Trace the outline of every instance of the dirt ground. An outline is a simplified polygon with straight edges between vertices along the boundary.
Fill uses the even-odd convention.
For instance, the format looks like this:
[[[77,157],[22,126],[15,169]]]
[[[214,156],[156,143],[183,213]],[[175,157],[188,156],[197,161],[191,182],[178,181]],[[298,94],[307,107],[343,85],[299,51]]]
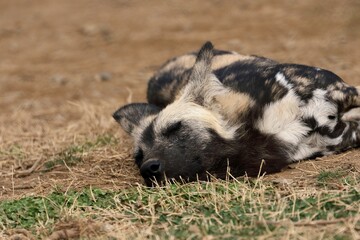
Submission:
[[[30,1],[14,0],[10,1],[0,0],[0,199],[13,199],[28,195],[45,194],[56,189],[82,188],[91,186],[117,190],[142,182],[132,160],[132,143],[111,118],[112,112],[125,103],[144,101],[147,81],[158,67],[168,58],[198,49],[204,41],[211,40],[217,48],[237,51],[243,54],[254,54],[268,57],[283,62],[292,62],[313,65],[331,70],[353,85],[360,85],[360,70],[359,66],[360,52],[360,2],[356,0],[335,1],[292,0],[242,1],[187,1],[173,0],[169,1],[85,0],[46,0]],[[353,150],[342,154],[297,164],[281,173],[269,176],[269,179],[289,179],[296,184],[311,188],[311,181],[321,170],[342,168],[352,172],[360,172],[360,150]],[[44,171],[44,163],[68,147],[95,139],[104,134],[113,134],[119,141],[117,145],[105,146],[83,153],[83,161],[73,166],[56,166],[48,171]]]

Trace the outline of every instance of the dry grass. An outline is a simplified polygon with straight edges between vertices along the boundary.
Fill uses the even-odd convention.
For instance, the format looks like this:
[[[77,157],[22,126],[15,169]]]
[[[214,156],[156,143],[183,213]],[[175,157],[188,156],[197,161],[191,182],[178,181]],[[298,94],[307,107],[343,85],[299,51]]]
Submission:
[[[253,179],[246,178],[181,185],[170,185],[162,188],[148,189],[143,186],[133,162],[131,154],[131,141],[120,131],[113,130],[118,128],[110,117],[114,103],[105,102],[94,104],[80,102],[66,104],[58,111],[72,114],[73,120],[68,119],[61,127],[53,128],[33,116],[30,111],[18,110],[13,115],[1,119],[8,122],[9,126],[22,125],[22,128],[1,127],[1,132],[14,138],[7,138],[1,146],[1,175],[5,180],[2,185],[0,208],[0,235],[5,239],[18,236],[23,238],[46,237],[50,239],[75,238],[96,239],[165,239],[231,239],[237,236],[273,239],[320,239],[324,238],[347,239],[359,239],[360,224],[359,185],[360,175],[357,150],[322,159],[296,164],[282,173]],[[26,175],[19,174],[30,168],[40,158],[38,166]],[[12,212],[3,213],[13,205]],[[32,210],[36,211],[34,215],[26,215]]]
[[[15,225],[33,230],[28,235],[48,236],[48,239],[58,239],[67,235],[75,238],[104,239],[205,239],[233,239],[234,237],[266,239],[320,239],[324,238],[345,239],[358,239],[360,235],[360,204],[359,174],[355,177],[339,179],[338,183],[342,186],[341,190],[330,190],[326,188],[320,188],[315,192],[310,192],[287,183],[269,182],[264,178],[252,179],[244,178],[227,181],[214,180],[210,182],[201,182],[182,185],[176,184],[150,189],[141,185],[117,192],[90,188],[86,190],[62,192],[55,192],[43,198],[39,197],[27,198],[17,201],[6,202],[0,205],[0,211],[6,212],[5,217],[0,218],[0,223],[5,227]],[[22,217],[15,223],[11,221],[12,210]],[[17,233],[15,230],[5,230],[2,235],[7,236]],[[37,214],[30,218],[31,212],[36,210]],[[9,204],[13,205],[14,210],[8,209]]]
[[[353,150],[343,154],[297,164],[281,173],[254,179],[241,179],[229,182],[197,183],[180,186],[173,185],[151,190],[144,187],[132,159],[132,143],[112,120],[111,115],[116,108],[130,101],[144,101],[147,80],[166,59],[196,49],[206,40],[212,40],[218,48],[234,50],[246,54],[258,54],[282,61],[303,63],[331,69],[353,85],[360,85],[358,62],[360,50],[359,12],[360,8],[358,1],[346,0],[342,2],[331,0],[325,2],[306,0],[294,4],[290,1],[220,1],[193,2],[173,1],[164,3],[160,1],[153,2],[113,0],[95,1],[0,1],[0,119],[0,206],[7,204],[5,209],[17,214],[15,223],[9,222],[8,215],[0,214],[0,238],[27,239],[45,237],[56,239],[69,237],[95,239],[151,238],[155,239],[170,238],[205,239],[242,237],[297,239],[359,239],[359,201],[346,201],[355,192],[359,193],[360,151]],[[23,216],[28,216],[27,221],[23,221]]]
[[[0,127],[1,136],[8,136],[0,146],[0,176],[5,180],[1,187],[0,198],[19,197],[29,194],[48,192],[48,188],[63,186],[74,188],[80,188],[85,186],[96,185],[108,188],[118,188],[128,185],[128,181],[137,181],[138,177],[133,174],[135,170],[131,156],[130,143],[118,129],[111,117],[111,108],[114,104],[103,103],[97,106],[82,103],[76,104],[70,103],[64,107],[59,108],[57,114],[64,112],[68,114],[73,112],[75,120],[63,122],[63,126],[53,127],[34,117],[29,112],[19,111],[3,120],[8,124]],[[29,170],[36,163],[36,168]]]

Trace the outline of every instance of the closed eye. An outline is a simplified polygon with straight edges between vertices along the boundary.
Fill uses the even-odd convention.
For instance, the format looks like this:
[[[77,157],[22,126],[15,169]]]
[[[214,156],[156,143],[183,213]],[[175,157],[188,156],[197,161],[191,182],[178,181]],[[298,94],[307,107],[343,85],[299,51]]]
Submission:
[[[181,121],[177,121],[179,122],[174,123],[167,127],[165,131],[164,130],[163,135],[167,137],[175,133],[180,130],[180,129],[182,125]]]

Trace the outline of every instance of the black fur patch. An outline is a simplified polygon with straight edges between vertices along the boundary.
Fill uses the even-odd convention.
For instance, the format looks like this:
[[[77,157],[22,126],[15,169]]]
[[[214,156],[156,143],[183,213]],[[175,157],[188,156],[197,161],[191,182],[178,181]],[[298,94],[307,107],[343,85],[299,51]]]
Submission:
[[[275,75],[279,72],[279,68],[275,65],[271,64],[270,65],[262,64],[262,62],[257,59],[254,60],[238,61],[229,65],[214,71],[214,73],[219,80],[225,85],[229,87],[238,92],[245,92],[247,93],[260,104],[263,105],[272,101],[271,91],[271,87],[275,81]],[[227,76],[231,76],[232,79],[228,79]],[[285,93],[288,90],[284,90]],[[236,79],[236,81],[232,80]]]
[[[316,152],[312,154],[308,159],[314,159],[319,158],[324,156],[325,155],[321,152]]]
[[[330,151],[337,152],[341,152],[351,148],[359,147],[360,143],[359,132],[358,130],[359,124],[358,122],[347,122],[348,126],[348,127],[347,131],[343,134],[341,143],[337,145],[327,146],[327,149]],[[355,133],[355,140],[353,137]]]
[[[141,142],[146,145],[149,146],[151,146],[153,144],[154,140],[154,135],[155,137],[154,130],[154,122],[152,122],[149,124],[150,125],[146,127],[141,136]]]
[[[227,169],[229,168],[230,172],[233,176],[240,176],[246,174],[249,176],[256,176],[260,173],[269,173],[278,172],[288,164],[289,158],[288,152],[289,146],[274,137],[270,135],[264,134],[253,128],[246,129],[247,134],[240,139],[230,141],[223,139],[214,131],[210,129],[208,130],[212,136],[212,141],[208,150],[204,151],[207,159],[212,159],[211,153],[214,153],[218,160],[213,162],[212,168],[207,170],[220,178],[225,178]],[[261,163],[264,159],[264,164],[260,170]]]
[[[167,137],[168,137],[173,134],[180,130],[180,129],[182,125],[181,121],[177,121],[179,122],[174,123],[167,127],[163,133],[164,136]]]
[[[234,54],[230,51],[216,49],[213,49],[213,55],[216,56],[223,55]],[[197,52],[190,52],[192,53],[188,53],[195,56],[199,53]]]
[[[160,74],[151,78],[148,83],[147,94],[147,98],[148,102],[156,105],[162,108],[174,101],[175,97],[177,93],[188,81],[191,73],[191,69],[179,68],[174,68],[170,71],[167,71]]]
[[[303,122],[312,130],[307,134],[308,136],[311,135],[313,133],[318,133],[323,136],[327,136],[331,138],[336,138],[340,136],[343,132],[346,126],[346,125],[344,122],[340,121],[335,125],[334,130],[330,131],[332,130],[327,126],[319,126],[317,121],[314,117],[311,117],[303,119]]]
[[[134,157],[136,165],[140,168],[140,167],[143,161],[144,155],[144,154],[142,149],[138,149],[134,154]]]
[[[294,89],[303,101],[307,101],[312,98],[314,90],[319,89],[327,90],[329,85],[333,85],[338,82],[343,82],[342,79],[335,74],[329,71],[315,68],[315,67],[298,64],[280,64],[281,68],[285,76],[295,87]],[[309,84],[305,85],[300,83],[293,80],[295,77],[298,78],[308,79]]]
[[[304,118],[303,121],[306,125],[307,126],[312,129],[313,132],[316,128],[317,128],[318,124],[317,120],[313,117],[307,117],[309,118]]]
[[[319,127],[315,130],[321,134],[321,135],[330,137],[331,138],[336,138],[340,136],[343,132],[346,126],[347,125],[343,122],[341,121],[337,123],[333,131],[331,131],[329,127],[325,126]]]

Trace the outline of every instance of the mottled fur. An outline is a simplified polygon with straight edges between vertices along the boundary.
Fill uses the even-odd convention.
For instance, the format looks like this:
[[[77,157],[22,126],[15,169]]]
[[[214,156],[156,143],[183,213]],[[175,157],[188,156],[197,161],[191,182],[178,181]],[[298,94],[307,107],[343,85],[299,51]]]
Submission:
[[[114,117],[120,124],[135,140],[135,160],[146,183],[151,186],[152,180],[162,181],[166,178],[189,181],[198,179],[206,181],[208,173],[224,179],[228,169],[233,176],[238,176],[246,173],[251,176],[263,172],[269,173],[279,171],[289,163],[339,152],[359,145],[360,133],[358,121],[360,117],[359,105],[360,99],[357,89],[344,83],[338,76],[329,71],[313,67],[295,64],[282,64],[272,60],[255,56],[244,56],[234,52],[214,50],[208,41],[197,54],[192,53],[175,58],[165,63],[149,82],[148,89],[148,104],[130,104],[121,108],[114,113]]]

